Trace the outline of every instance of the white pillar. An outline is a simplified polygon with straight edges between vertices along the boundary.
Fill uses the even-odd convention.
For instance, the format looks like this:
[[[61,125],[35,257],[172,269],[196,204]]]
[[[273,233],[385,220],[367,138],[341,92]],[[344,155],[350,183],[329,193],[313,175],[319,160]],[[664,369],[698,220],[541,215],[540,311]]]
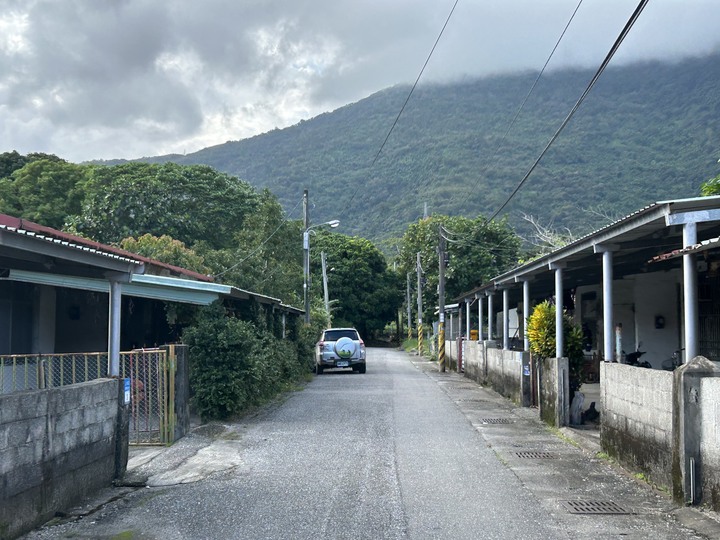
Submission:
[[[556,264],[551,264],[549,268],[555,271],[555,286],[556,308],[556,358],[563,358],[564,348],[563,325],[563,270],[562,265]]]
[[[523,347],[526,352],[530,350],[530,346],[527,328],[530,315],[530,287],[529,280],[525,280],[523,283],[523,317],[524,321],[523,326],[523,341],[524,339]]]
[[[596,245],[594,248],[595,253],[602,253],[602,259],[603,323],[603,353],[605,362],[612,362],[614,357],[613,355],[615,348],[615,328],[613,316],[613,253],[618,247],[605,245]]]
[[[685,361],[688,362],[698,355],[699,351],[699,343],[698,332],[699,320],[698,309],[697,276],[696,258],[695,254],[687,254],[683,256],[683,275],[684,309],[685,349]],[[688,247],[697,244],[697,225],[694,221],[683,225],[683,247]]]
[[[484,338],[483,333],[482,325],[483,321],[483,303],[482,299],[479,294],[476,294],[476,298],[478,303],[478,342],[482,342]]]
[[[466,340],[470,340],[470,330],[471,326],[470,322],[470,318],[471,310],[470,312],[471,305],[471,301],[468,297],[466,300]]]
[[[108,375],[111,377],[119,377],[119,365],[121,318],[122,284],[118,281],[114,280],[110,280],[109,310],[108,333]]]
[[[493,295],[491,291],[488,295],[488,340],[493,340]]]
[[[509,324],[509,289],[504,287],[503,292],[503,349],[507,351],[510,347]]]

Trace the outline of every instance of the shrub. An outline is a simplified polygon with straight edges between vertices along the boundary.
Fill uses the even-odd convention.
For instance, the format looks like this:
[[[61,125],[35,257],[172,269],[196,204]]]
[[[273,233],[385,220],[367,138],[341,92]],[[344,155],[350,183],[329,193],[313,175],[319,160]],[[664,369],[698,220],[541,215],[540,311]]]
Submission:
[[[547,300],[536,306],[528,320],[527,325],[528,336],[531,352],[539,358],[543,359],[555,357],[556,351],[555,316],[556,306]],[[582,383],[584,357],[582,346],[583,338],[581,328],[575,324],[569,314],[563,313],[563,331],[565,354],[569,360],[569,382],[571,399]]]
[[[289,381],[296,380],[307,368],[304,361],[299,361],[298,348],[293,341],[275,338],[269,331],[261,331],[254,323],[228,316],[220,302],[199,311],[196,323],[183,332],[183,340],[189,346],[190,364],[190,381],[193,394],[193,403],[203,420],[223,419],[239,413],[250,406],[259,404],[285,389]]]

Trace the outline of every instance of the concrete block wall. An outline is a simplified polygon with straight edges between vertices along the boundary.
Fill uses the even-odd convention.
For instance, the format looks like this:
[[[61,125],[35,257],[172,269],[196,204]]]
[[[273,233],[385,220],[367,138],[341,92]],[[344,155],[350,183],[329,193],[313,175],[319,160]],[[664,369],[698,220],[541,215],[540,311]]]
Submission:
[[[0,396],[0,501],[0,538],[13,538],[52,518],[57,511],[67,508],[92,491],[110,485],[116,474],[116,437],[119,393],[118,380],[101,379],[90,382],[45,390],[30,391]]]
[[[601,409],[603,413],[601,428],[601,443],[604,450],[623,465],[642,472],[654,483],[669,488],[673,485],[672,474],[673,428],[673,373],[665,371],[641,368],[614,363],[601,362]]]
[[[720,511],[720,378],[704,378],[701,383],[700,400],[701,412],[701,428],[700,445],[702,484],[700,488],[702,492],[702,501],[707,503],[716,511]]]
[[[475,341],[467,341],[465,351],[465,376],[483,384],[488,385],[495,391],[521,405],[525,406],[529,405],[529,374],[525,375],[525,367],[529,361],[529,353],[499,349],[494,341],[479,342]]]
[[[569,363],[567,358],[548,358],[540,361],[539,402],[540,416],[543,421],[551,426],[560,427],[568,425],[569,417]]]

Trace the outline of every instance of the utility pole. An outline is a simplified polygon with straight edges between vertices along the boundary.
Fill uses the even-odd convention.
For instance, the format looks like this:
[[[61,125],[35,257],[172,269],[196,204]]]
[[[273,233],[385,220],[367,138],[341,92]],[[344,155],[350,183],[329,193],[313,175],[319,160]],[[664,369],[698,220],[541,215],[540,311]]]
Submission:
[[[417,274],[417,311],[418,315],[417,322],[418,348],[419,357],[423,355],[423,336],[422,313],[423,306],[422,303],[422,279],[421,256],[419,251],[417,254],[416,270]]]
[[[412,323],[411,292],[411,284],[410,275],[409,271],[406,275],[406,299],[407,309],[408,331],[408,340],[412,339]]]
[[[305,323],[310,324],[310,310],[309,287],[310,272],[309,255],[309,214],[308,191],[306,188],[303,192],[303,264],[304,280],[303,289],[304,301]]]
[[[438,336],[438,360],[441,373],[446,371],[445,352],[445,332],[444,328],[445,318],[445,252],[446,248],[445,239],[443,235],[443,228],[440,224],[439,231],[439,246],[438,250],[439,258],[439,273],[438,296],[439,315]]]
[[[329,295],[328,291],[327,270],[326,259],[326,255],[324,251],[321,252],[322,274],[323,278],[324,300],[325,309],[328,316],[328,324],[330,321]]]

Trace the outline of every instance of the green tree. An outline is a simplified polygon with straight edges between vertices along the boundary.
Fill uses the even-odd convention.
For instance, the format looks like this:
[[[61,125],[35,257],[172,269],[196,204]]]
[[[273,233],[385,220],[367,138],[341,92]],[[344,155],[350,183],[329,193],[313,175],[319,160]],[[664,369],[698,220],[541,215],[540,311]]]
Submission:
[[[301,305],[302,277],[302,225],[300,221],[288,220],[276,197],[266,189],[258,195],[257,209],[246,217],[243,228],[234,235],[235,245],[230,249],[212,251],[206,243],[201,243],[195,246],[223,282],[245,289],[280,298],[285,302],[294,305]]]
[[[333,326],[354,326],[366,338],[376,337],[386,324],[394,320],[397,310],[402,303],[404,280],[400,280],[397,274],[388,269],[385,257],[369,240],[326,231],[321,231],[311,239],[312,296],[319,302],[322,296],[321,251],[326,253],[328,266],[333,270],[329,272],[328,285],[330,299],[337,300],[333,312]]]
[[[24,156],[14,150],[9,152],[0,153],[0,179],[8,177],[15,171],[34,161],[42,160],[55,161],[65,161],[55,155],[42,153],[30,153]]]
[[[720,174],[713,178],[706,181],[701,185],[700,191],[702,196],[711,196],[720,195]]]
[[[449,263],[446,269],[446,299],[454,298],[474,288],[492,277],[500,274],[516,265],[519,256],[521,240],[514,234],[505,221],[489,222],[481,216],[474,219],[457,216],[434,215],[428,218],[420,220],[411,224],[403,236],[398,258],[399,268],[403,275],[407,272],[416,273],[416,253],[421,253],[421,265],[427,283],[423,290],[424,319],[429,322],[433,307],[437,305],[439,229],[441,225],[446,231],[446,246],[449,257]]]
[[[248,183],[203,165],[182,166],[171,163],[161,165],[138,163],[130,163],[116,166],[95,166],[85,187],[86,191],[81,215],[72,220],[72,227],[75,231],[105,243],[119,242],[123,238],[149,233],[157,236],[168,235],[190,246],[202,240],[213,249],[233,247],[235,234],[242,229],[245,218],[257,208],[257,193]]]
[[[166,235],[157,237],[150,234],[146,234],[136,238],[131,237],[123,239],[120,243],[121,248],[131,252],[169,264],[202,273],[208,273],[209,269],[205,264],[203,258],[192,250],[188,248],[181,242]]]
[[[84,186],[92,167],[72,164],[58,158],[45,158],[34,160],[30,159],[24,166],[16,170],[8,177],[0,179],[0,211],[58,229],[63,227],[68,217],[80,213]]]

